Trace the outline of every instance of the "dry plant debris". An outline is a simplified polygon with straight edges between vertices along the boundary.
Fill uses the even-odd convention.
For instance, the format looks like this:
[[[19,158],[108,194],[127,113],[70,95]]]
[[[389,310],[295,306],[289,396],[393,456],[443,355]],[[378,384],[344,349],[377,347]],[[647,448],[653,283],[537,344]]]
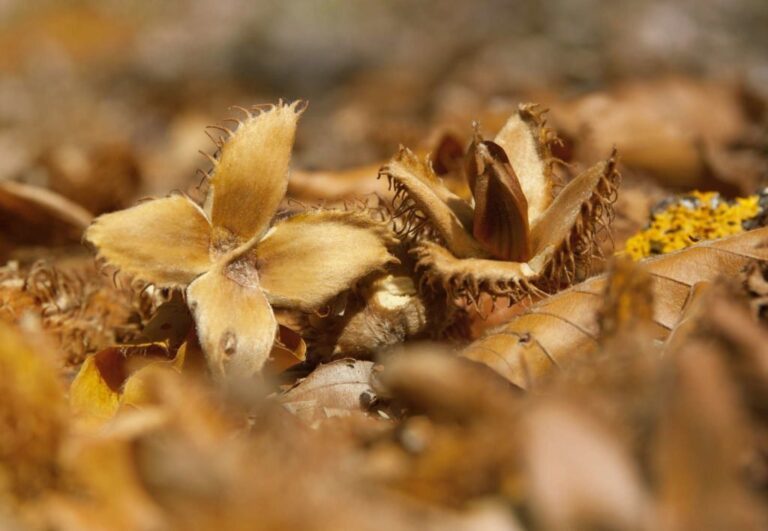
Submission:
[[[7,261],[0,272],[0,528],[39,531],[270,529],[644,530],[765,529],[768,525],[768,240],[762,193],[734,200],[723,191],[678,193],[680,182],[702,182],[702,165],[741,132],[736,122],[722,135],[707,131],[707,155],[692,164],[692,135],[677,135],[648,174],[641,171],[649,155],[634,143],[640,103],[654,101],[624,88],[610,105],[631,107],[589,134],[577,127],[593,101],[559,107],[556,121],[564,140],[545,124],[543,110],[529,103],[493,122],[502,126],[492,141],[481,136],[479,124],[466,139],[444,129],[414,152],[404,148],[385,164],[289,173],[297,125],[306,107],[299,102],[241,109],[234,128],[212,126],[216,148],[202,186],[121,210],[141,188],[133,152],[90,156],[90,170],[46,159],[52,179],[47,188],[0,182],[0,215],[15,222],[0,244]],[[94,179],[98,168],[114,168],[116,197],[72,184]],[[599,258],[614,215],[628,221],[604,272]],[[630,159],[625,167],[605,136],[615,130]],[[629,175],[631,193],[618,202],[619,170]],[[678,95],[699,109],[706,92]],[[655,110],[639,131],[653,129],[662,116]],[[81,253],[80,233],[98,258]],[[652,153],[670,132],[650,137]],[[694,113],[682,109],[679,122],[694,123]],[[590,149],[610,158],[595,164]],[[648,228],[626,240],[650,216]],[[659,193],[668,199],[651,213]],[[674,171],[674,154],[686,163]],[[714,89],[712,102],[728,95]]]
[[[615,201],[619,178],[616,153],[573,179],[552,199],[554,183],[552,145],[558,142],[554,131],[546,127],[543,112],[535,104],[521,105],[492,141],[484,140],[477,130],[465,156],[464,177],[472,193],[472,201],[466,201],[445,187],[428,161],[419,159],[407,149],[402,149],[380,172],[395,186],[394,216],[401,219],[400,233],[415,240],[413,251],[418,260],[417,266],[422,272],[422,282],[428,285],[437,284],[447,292],[450,298],[476,303],[482,293],[509,298],[511,303],[544,290],[554,291],[586,275],[592,261],[599,253],[598,234],[612,218],[611,204]]]
[[[153,200],[126,210],[98,217],[84,235],[107,264],[158,287],[183,289],[195,319],[200,340],[215,377],[248,378],[261,370],[273,346],[278,326],[271,306],[315,311],[363,277],[394,260],[386,248],[395,242],[386,227],[360,213],[340,211],[318,211],[302,213],[272,225],[272,221],[286,191],[290,156],[298,119],[303,111],[297,104],[280,104],[251,111],[244,109],[245,119],[234,132],[222,127],[224,136],[218,139],[209,195],[204,209],[182,195]],[[345,248],[355,249],[354,254],[345,253]]]
[[[517,385],[529,387],[546,375],[583,357],[597,347],[599,335],[598,312],[602,303],[602,293],[606,285],[606,276],[598,276],[533,305],[523,314],[468,346],[461,355],[487,364]],[[720,240],[701,243],[687,249],[643,261],[653,281],[654,300],[652,337],[664,338],[676,324],[694,287],[699,283],[713,281],[722,276],[727,277],[737,275],[753,261],[767,261],[768,255],[765,246],[768,229],[761,228]]]

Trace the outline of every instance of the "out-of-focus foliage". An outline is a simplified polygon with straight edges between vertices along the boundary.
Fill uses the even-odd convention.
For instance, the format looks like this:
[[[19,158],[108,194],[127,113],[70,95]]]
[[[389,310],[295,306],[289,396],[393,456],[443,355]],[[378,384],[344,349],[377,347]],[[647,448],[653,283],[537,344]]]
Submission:
[[[768,4],[761,0],[589,0],[444,2],[181,0],[0,0],[0,529],[12,531],[139,531],[272,529],[647,530],[768,529],[768,233],[763,191],[768,183]]]

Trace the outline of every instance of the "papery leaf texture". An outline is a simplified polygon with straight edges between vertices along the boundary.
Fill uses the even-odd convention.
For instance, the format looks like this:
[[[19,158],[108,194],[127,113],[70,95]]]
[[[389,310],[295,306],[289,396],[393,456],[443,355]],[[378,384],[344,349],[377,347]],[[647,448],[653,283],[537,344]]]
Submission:
[[[588,354],[594,349],[599,338],[598,314],[601,308],[607,277],[601,274],[533,305],[529,310],[469,345],[462,352],[462,356],[488,365],[512,382],[523,387],[529,387],[561,366]],[[736,275],[753,260],[768,261],[768,229],[761,228],[721,240],[708,241],[678,252],[640,262],[651,276],[654,300],[653,317],[659,336],[664,338],[677,323],[694,285],[700,282],[713,280],[718,277]]]

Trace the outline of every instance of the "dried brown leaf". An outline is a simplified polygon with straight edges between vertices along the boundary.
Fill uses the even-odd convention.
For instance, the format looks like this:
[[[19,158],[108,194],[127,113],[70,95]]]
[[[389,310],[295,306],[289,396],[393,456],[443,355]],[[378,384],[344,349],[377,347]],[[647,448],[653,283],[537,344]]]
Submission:
[[[665,404],[656,442],[655,466],[659,489],[659,515],[662,526],[673,530],[702,529],[764,529],[768,524],[768,514],[743,473],[745,461],[750,458],[753,432],[733,381],[729,378],[726,361],[713,345],[698,341],[689,341],[672,359],[674,364],[672,375],[674,386],[667,390]]]
[[[87,210],[75,203],[52,191],[42,188],[10,181],[0,181],[0,223],[4,228],[0,240],[0,252],[4,252],[3,245],[26,245],[35,244],[56,245],[77,243],[80,239],[82,232],[90,223],[93,217]]]
[[[111,419],[122,405],[128,403],[136,405],[141,403],[140,381],[146,368],[154,366],[170,369],[181,370],[185,360],[184,351],[174,357],[175,351],[169,351],[165,343],[149,343],[111,347],[86,358],[69,389],[70,408],[74,415],[85,424],[98,425]]]
[[[723,146],[736,140],[743,134],[746,127],[739,91],[730,86],[714,82],[671,77],[650,81],[646,80],[622,83],[605,92],[595,92],[569,102],[555,102],[551,105],[553,121],[564,134],[575,140],[582,156],[588,159],[616,146],[622,154],[622,161],[630,168],[646,171],[667,185],[688,188],[724,189],[734,193],[733,183],[718,182],[707,175],[708,170],[701,145]],[[752,193],[753,187],[747,186],[742,193]]]
[[[640,473],[627,450],[612,432],[577,408],[561,403],[545,403],[534,409],[525,419],[525,464],[531,507],[535,520],[542,529],[562,530],[581,529],[641,529],[651,520],[650,501],[642,483]]]
[[[64,391],[44,343],[31,340],[34,334],[28,332],[24,338],[18,330],[0,322],[0,437],[0,497],[15,499],[33,498],[43,494],[44,490],[56,482],[59,473],[57,461],[58,453],[67,433]]]
[[[278,337],[272,348],[268,361],[268,370],[274,373],[279,373],[306,360],[306,356],[307,346],[303,338],[295,331],[279,323]]]
[[[376,399],[376,395],[371,386],[370,379],[373,368],[373,362],[348,359],[343,359],[319,366],[306,378],[300,381],[280,397],[280,402],[290,411],[309,424],[314,425],[326,419],[365,411]]]
[[[597,343],[599,335],[598,315],[606,282],[605,275],[584,282],[534,305],[524,314],[468,346],[462,356],[485,363],[517,385],[527,387],[559,367],[592,351]],[[768,261],[768,229],[758,229],[725,239],[703,243],[682,251],[642,262],[653,279],[654,307],[653,318],[662,336],[675,326],[693,286],[699,282],[712,280],[720,276],[736,275],[752,260]]]

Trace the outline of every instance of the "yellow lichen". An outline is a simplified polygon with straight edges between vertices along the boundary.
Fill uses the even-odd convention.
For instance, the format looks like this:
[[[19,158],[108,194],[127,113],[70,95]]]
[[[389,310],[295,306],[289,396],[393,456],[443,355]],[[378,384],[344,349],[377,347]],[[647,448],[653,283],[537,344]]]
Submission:
[[[757,216],[760,211],[758,194],[725,202],[716,192],[704,192],[694,191],[688,196],[671,204],[661,211],[654,214],[648,227],[627,240],[625,247],[626,254],[636,261],[652,255],[663,254],[688,247],[700,241],[717,239],[742,232],[744,222]]]

